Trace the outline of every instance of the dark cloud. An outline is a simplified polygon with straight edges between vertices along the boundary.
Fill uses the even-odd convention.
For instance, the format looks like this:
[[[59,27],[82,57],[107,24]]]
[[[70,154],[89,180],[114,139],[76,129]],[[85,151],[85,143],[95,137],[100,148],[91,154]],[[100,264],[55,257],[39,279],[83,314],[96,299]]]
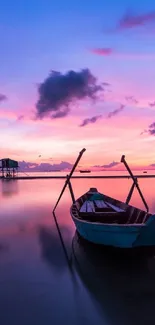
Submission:
[[[138,100],[134,98],[136,97],[133,96],[126,96],[125,98],[127,102],[134,104],[138,104]]]
[[[124,110],[125,106],[126,105],[121,104],[119,108],[112,111],[108,114],[107,118],[110,118],[116,115],[122,111]]]
[[[153,129],[154,128],[150,129],[149,128],[148,132],[150,135],[154,135],[155,137],[155,128]]]
[[[22,161],[20,162],[19,163],[20,171],[24,171],[26,172],[33,171],[44,172],[60,170],[71,169],[73,165],[68,162],[66,162],[62,161],[61,163],[57,164],[44,163],[36,164],[38,163],[34,163]]]
[[[130,12],[127,12],[120,20],[117,27],[117,30],[124,30],[133,28],[137,27],[141,27],[147,25],[149,25],[151,23],[155,23],[155,11],[152,12],[144,14],[134,14]]]
[[[149,103],[150,108],[151,107],[155,107],[155,101],[151,103]]]
[[[7,100],[7,98],[4,94],[0,94],[0,103],[6,100]]]
[[[155,122],[151,123],[153,124],[150,124],[149,128],[155,128]]]
[[[151,164],[150,163],[149,167],[155,167],[155,163]]]
[[[36,117],[41,119],[47,116],[53,118],[57,118],[64,117],[68,115],[70,111],[71,105],[77,101],[88,99],[92,100],[97,99],[99,91],[103,90],[102,85],[98,84],[95,76],[91,73],[89,69],[84,69],[78,72],[71,70],[64,74],[53,70],[50,74],[38,87],[39,98],[36,105]]]
[[[91,53],[98,55],[104,56],[108,56],[112,55],[114,51],[113,50],[112,48],[93,48],[92,50],[91,48]]]
[[[83,120],[81,124],[78,126],[83,127],[87,125],[92,123],[96,123],[96,121],[101,118],[102,118],[102,115],[97,115],[99,116],[95,116],[91,118],[87,118]]]
[[[143,135],[144,133],[148,133],[150,135],[154,135],[155,137],[155,122],[153,122],[153,123],[149,125],[148,129],[147,129],[142,132],[141,133],[140,135]]]
[[[69,107],[65,107],[63,108],[62,108],[58,111],[55,113],[54,113],[52,117],[55,118],[61,118],[67,116],[70,110]]]

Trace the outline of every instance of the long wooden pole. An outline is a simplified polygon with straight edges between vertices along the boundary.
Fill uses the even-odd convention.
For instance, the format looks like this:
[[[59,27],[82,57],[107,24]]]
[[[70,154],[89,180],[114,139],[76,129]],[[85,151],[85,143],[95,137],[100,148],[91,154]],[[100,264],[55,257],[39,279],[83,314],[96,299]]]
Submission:
[[[65,189],[69,182],[71,178],[73,173],[74,173],[74,171],[78,164],[83,154],[86,150],[84,147],[80,152],[78,157],[74,164],[70,173],[67,178],[62,190],[59,197],[53,210],[53,212],[54,212],[63,194]]]
[[[135,187],[135,183],[133,181],[133,183],[130,190],[126,200],[126,204],[129,204],[129,202],[131,198]]]
[[[75,198],[72,186],[71,181],[69,181],[68,185],[70,192],[73,204],[75,203]],[[68,175],[67,176],[68,178]]]
[[[121,162],[123,162],[132,179],[134,183],[134,184],[136,187],[139,193],[145,207],[148,213],[149,209],[149,208],[146,202],[140,189],[138,183],[136,176],[135,178],[127,163],[125,159],[125,155],[122,155],[121,160]]]

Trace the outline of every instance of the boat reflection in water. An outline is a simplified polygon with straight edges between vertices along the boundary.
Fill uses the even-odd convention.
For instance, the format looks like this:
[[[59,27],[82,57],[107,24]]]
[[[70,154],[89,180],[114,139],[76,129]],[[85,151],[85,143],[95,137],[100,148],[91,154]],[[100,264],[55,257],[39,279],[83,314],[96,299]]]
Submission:
[[[125,252],[118,253],[115,249],[111,250],[87,242],[78,235],[78,233],[75,233],[72,246],[74,263],[77,271],[83,283],[91,295],[94,303],[107,320],[107,324],[112,325],[131,325],[138,324],[151,325],[155,324],[155,316],[154,312],[155,300],[155,265],[154,252],[152,252],[144,254],[144,250],[141,256],[133,253],[128,256]]]

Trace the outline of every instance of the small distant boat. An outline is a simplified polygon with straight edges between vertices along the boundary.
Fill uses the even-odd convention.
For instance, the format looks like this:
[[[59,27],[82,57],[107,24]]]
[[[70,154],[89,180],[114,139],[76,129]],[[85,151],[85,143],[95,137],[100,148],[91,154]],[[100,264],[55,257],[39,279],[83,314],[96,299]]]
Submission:
[[[147,173],[147,171],[143,171],[143,173]]]
[[[92,171],[90,170],[80,170],[80,173],[90,173]]]

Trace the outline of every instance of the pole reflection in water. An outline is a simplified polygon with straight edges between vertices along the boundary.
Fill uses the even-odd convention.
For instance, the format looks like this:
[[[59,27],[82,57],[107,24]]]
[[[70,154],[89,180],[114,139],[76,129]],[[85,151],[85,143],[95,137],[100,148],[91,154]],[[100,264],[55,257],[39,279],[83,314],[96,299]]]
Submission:
[[[93,305],[99,312],[108,325],[116,325],[123,324],[127,325],[148,324],[154,325],[155,317],[153,312],[153,308],[155,301],[155,294],[154,275],[155,268],[154,255],[154,251],[143,251],[142,254],[136,251],[131,253],[125,251],[121,253],[117,250],[109,249],[97,246],[89,243],[84,240],[75,232],[72,243],[72,252],[69,263],[72,268],[74,292],[78,306],[81,308],[80,285],[75,274],[77,274],[91,297]],[[46,228],[41,226],[38,230],[42,252],[43,259],[56,271],[62,273],[67,270],[67,262],[59,257],[60,251],[60,242],[57,241],[57,235],[56,230]],[[66,232],[65,240],[66,248],[69,248],[71,235],[67,228],[61,227],[64,235]]]
[[[128,325],[147,324],[151,325],[155,324],[154,306],[155,304],[155,283],[154,279],[155,273],[155,269],[154,252],[143,254],[142,255],[121,253],[117,251],[104,248],[98,247],[85,241],[76,233],[73,239],[73,250],[76,269],[83,283],[91,295],[95,305],[96,305],[106,318],[109,325],[118,325],[123,324]]]
[[[38,232],[41,248],[41,255],[44,260],[50,265],[56,269],[56,271],[61,272],[62,272],[67,268],[67,264],[68,260],[67,261],[63,258],[64,259],[60,258],[60,243],[58,239],[58,236],[57,229],[54,228],[50,229],[48,229],[50,228],[45,226],[42,226],[38,227]],[[66,235],[65,238],[66,244],[67,246],[67,240],[69,237],[69,230],[67,227],[63,227],[63,233],[67,234]],[[66,252],[65,255],[66,257]]]
[[[144,255],[131,254],[127,255],[124,253],[120,254],[114,250],[98,247],[85,241],[76,233],[73,239],[73,250],[76,269],[83,283],[90,293],[95,304],[107,319],[107,323],[111,325],[118,325],[123,324],[127,325],[148,324],[155,324],[154,306],[155,304],[155,282],[154,280],[155,270],[154,251],[148,257],[148,252]]]

